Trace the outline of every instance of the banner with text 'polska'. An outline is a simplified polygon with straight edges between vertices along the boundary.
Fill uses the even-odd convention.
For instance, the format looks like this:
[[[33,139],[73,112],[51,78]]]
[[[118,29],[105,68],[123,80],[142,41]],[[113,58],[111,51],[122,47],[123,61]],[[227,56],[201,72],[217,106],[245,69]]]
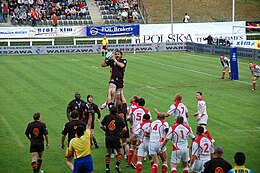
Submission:
[[[139,25],[125,25],[123,26],[87,26],[86,31],[86,33],[87,37],[94,36],[131,36],[133,33],[135,36],[139,36]]]
[[[234,27],[234,38],[232,32],[233,26],[233,22],[223,22],[201,23],[187,23],[165,24],[144,24],[140,25],[140,43],[152,43],[175,42],[190,42],[206,44],[207,42],[205,38],[211,35],[215,39],[226,39],[230,41],[234,40],[246,40],[246,32],[244,27],[246,23],[245,21],[237,21],[239,22],[234,22],[234,26],[242,26],[240,27]]]

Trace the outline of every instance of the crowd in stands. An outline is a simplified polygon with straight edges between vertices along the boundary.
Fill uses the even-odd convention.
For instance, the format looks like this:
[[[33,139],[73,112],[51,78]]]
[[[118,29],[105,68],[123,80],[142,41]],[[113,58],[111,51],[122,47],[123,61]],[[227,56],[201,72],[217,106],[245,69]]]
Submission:
[[[110,14],[114,15],[113,19],[117,19],[117,21],[119,21],[123,23],[132,23],[136,21],[139,22],[139,20],[141,17],[141,16],[138,9],[138,1],[136,0],[113,0],[109,1],[105,1],[99,3],[100,7],[100,10],[104,10],[109,12],[107,13]],[[103,18],[104,20],[104,15],[106,15],[106,13],[104,13]]]
[[[52,20],[54,14],[60,19],[77,19],[84,18],[84,16],[89,15],[88,9],[86,5],[86,1],[84,0],[76,1],[78,0],[10,0],[7,2],[0,2],[2,9],[1,11],[3,11],[3,21],[5,22],[7,21],[7,17],[9,14],[10,18],[10,19],[13,24],[31,24],[32,26],[36,26],[37,22],[37,21],[41,21]]]

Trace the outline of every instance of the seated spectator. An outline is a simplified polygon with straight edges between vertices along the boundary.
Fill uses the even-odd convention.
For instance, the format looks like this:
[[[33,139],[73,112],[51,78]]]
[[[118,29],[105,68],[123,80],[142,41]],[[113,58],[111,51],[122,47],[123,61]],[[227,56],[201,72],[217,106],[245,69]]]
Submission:
[[[127,0],[125,0],[123,6],[123,7],[126,11],[130,9],[130,8],[129,4]]]
[[[85,7],[84,7],[82,8],[81,8],[79,12],[79,16],[87,15],[86,14],[87,11]]]
[[[125,19],[126,21],[128,17],[128,13],[125,9],[123,10],[121,16],[122,14],[122,19],[125,23]]]
[[[122,18],[122,12],[123,11],[119,10],[116,16],[117,21],[118,20],[121,20]]]
[[[140,19],[140,15],[139,14],[135,9],[132,14],[134,20],[139,20]]]
[[[133,23],[134,20],[133,17],[131,9],[130,12],[128,14],[128,19],[129,23]]]
[[[64,13],[66,16],[66,20],[68,16],[71,16],[71,11],[68,6],[67,6]]]
[[[71,8],[70,14],[71,12],[71,17],[75,17],[77,13],[77,12],[74,6]]]
[[[79,4],[79,8],[81,9],[85,6],[84,5],[81,1]]]

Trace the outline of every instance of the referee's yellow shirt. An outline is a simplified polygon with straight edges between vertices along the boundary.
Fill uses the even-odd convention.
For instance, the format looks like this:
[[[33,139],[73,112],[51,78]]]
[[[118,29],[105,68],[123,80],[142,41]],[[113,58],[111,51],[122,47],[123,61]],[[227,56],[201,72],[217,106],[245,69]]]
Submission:
[[[103,39],[102,42],[102,46],[104,46],[108,45],[108,40],[107,39]]]
[[[79,138],[74,138],[70,141],[69,148],[70,151],[74,151],[74,157],[75,159],[87,156],[87,155],[91,154],[91,150],[90,137],[90,130],[88,129],[86,129],[85,133]]]

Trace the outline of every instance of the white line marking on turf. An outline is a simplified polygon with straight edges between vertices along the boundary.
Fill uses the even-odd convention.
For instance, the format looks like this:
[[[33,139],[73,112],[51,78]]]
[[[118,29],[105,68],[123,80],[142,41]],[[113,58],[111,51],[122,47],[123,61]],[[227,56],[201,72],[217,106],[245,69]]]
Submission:
[[[80,60],[74,59],[72,59],[72,61],[76,61],[76,62]]]
[[[95,66],[91,66],[94,68],[99,69],[99,67]]]
[[[216,78],[220,76],[213,75],[208,73],[195,70],[184,68],[180,67],[167,64],[163,64],[163,63],[150,60],[142,58],[134,57],[135,58],[139,59],[153,63],[158,64],[160,65],[169,67],[179,69],[188,71],[197,73],[209,76],[216,77]],[[250,83],[245,81],[233,80],[236,82],[244,83],[250,85],[252,84]]]
[[[252,130],[254,129],[250,130],[236,130],[233,132],[247,132],[256,131],[260,131],[260,129],[256,130]]]
[[[18,137],[18,136],[14,131],[13,129],[3,116],[0,116],[2,121],[3,123],[4,121],[4,123],[9,131],[10,131],[12,135],[16,141],[20,146],[20,147],[24,148],[25,147],[23,143],[22,143]]]
[[[210,59],[219,60],[219,59],[208,57],[203,56],[199,55],[196,55],[188,53],[183,53],[185,54],[196,57]],[[239,64],[243,64],[248,65],[248,63],[240,62],[238,61]]]
[[[145,86],[149,89],[155,89],[157,88],[147,85]]]
[[[255,128],[260,129],[260,127],[258,126]]]

